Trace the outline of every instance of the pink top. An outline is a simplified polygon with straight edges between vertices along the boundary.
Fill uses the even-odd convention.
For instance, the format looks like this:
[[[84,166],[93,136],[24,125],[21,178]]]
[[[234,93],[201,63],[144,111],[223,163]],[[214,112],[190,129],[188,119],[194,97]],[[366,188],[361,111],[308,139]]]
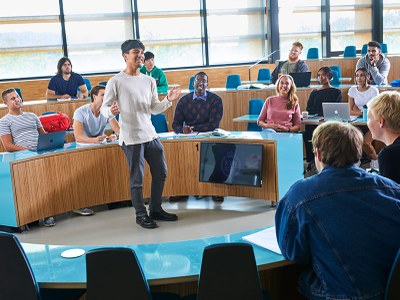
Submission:
[[[258,118],[258,121],[263,121],[268,124],[279,124],[287,127],[291,127],[297,125],[301,125],[301,117],[299,104],[297,103],[292,109],[288,110],[286,106],[288,102],[288,99],[282,96],[272,96],[267,98],[265,102]]]

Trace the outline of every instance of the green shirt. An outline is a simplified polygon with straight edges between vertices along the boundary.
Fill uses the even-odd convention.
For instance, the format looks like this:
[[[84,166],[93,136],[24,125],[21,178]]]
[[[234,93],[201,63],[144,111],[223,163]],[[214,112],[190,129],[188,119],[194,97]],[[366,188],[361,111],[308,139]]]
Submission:
[[[156,81],[157,88],[157,92],[161,94],[167,94],[168,92],[168,84],[167,79],[163,71],[155,66],[154,67],[150,72],[147,71],[145,67],[145,65],[143,65],[140,70],[141,73],[149,76],[155,79]]]

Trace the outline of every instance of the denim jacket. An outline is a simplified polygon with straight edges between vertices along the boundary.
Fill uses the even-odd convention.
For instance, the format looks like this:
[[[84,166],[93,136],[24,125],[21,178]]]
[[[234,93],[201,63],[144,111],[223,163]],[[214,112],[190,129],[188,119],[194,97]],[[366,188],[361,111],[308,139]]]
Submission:
[[[391,180],[379,175],[373,175],[358,167],[353,165],[342,168],[326,167],[318,174],[295,183],[279,203],[275,218],[278,243],[285,258],[294,262],[309,265],[310,269],[302,274],[299,281],[299,291],[311,299],[347,299],[358,300],[383,299],[386,283],[397,252],[400,247],[400,185]]]

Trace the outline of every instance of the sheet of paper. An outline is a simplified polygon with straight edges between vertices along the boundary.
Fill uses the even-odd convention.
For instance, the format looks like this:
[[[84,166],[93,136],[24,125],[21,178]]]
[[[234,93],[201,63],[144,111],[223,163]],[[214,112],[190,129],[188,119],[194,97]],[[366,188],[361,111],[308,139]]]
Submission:
[[[244,236],[243,235],[242,239],[254,244],[272,251],[279,254],[282,254],[279,247],[276,236],[275,226],[273,226],[250,235]]]

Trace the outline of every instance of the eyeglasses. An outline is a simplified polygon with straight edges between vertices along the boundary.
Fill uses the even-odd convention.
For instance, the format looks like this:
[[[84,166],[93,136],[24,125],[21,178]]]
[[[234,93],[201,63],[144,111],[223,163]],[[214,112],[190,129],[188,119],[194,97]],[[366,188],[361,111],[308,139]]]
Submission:
[[[195,82],[206,84],[207,82],[207,80],[197,80],[196,78]]]

